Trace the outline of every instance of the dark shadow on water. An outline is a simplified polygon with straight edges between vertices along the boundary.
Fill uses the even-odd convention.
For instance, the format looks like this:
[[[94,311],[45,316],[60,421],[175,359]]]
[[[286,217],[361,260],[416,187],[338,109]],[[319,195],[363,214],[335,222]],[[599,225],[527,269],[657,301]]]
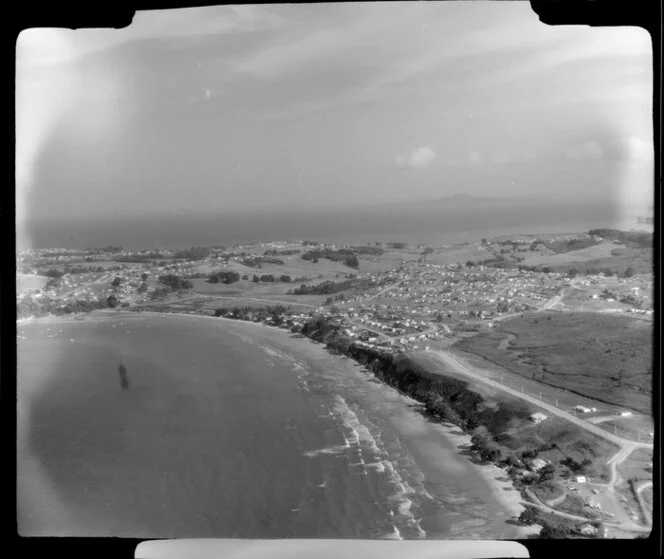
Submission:
[[[63,363],[53,363],[53,374],[46,375],[42,385],[22,402],[28,409],[25,430],[27,452],[39,464],[44,480],[58,501],[58,505],[72,512],[81,522],[71,526],[71,535],[117,535],[113,534],[87,534],[85,525],[105,526],[112,531],[117,522],[132,504],[126,492],[113,490],[119,485],[127,487],[123,480],[134,478],[144,464],[153,469],[158,442],[145,444],[145,438],[160,439],[160,425],[151,420],[151,410],[156,398],[169,407],[176,405],[176,400],[169,398],[169,388],[162,383],[161,389],[141,383],[139,375],[134,374],[130,385],[127,364],[110,361],[89,369],[74,363],[71,370],[64,368]],[[147,526],[135,525],[137,535]],[[56,504],[44,502],[45,509]],[[34,513],[26,510],[25,519]],[[26,531],[30,533],[31,527],[26,525]],[[167,538],[176,534],[162,534]]]

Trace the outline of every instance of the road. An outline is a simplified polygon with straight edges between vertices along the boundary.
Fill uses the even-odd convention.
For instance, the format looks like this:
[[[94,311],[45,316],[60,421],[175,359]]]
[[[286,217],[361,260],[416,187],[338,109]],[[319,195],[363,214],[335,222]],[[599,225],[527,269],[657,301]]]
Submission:
[[[619,447],[619,451],[606,462],[610,465],[611,477],[607,487],[608,495],[617,510],[622,510],[615,492],[615,486],[619,480],[617,468],[636,448],[645,448],[652,449],[653,445],[649,443],[643,443],[631,441],[610,433],[591,423],[576,416],[519,391],[506,386],[479,373],[477,368],[470,365],[459,358],[453,356],[449,351],[439,350],[432,350],[426,353],[439,358],[442,362],[456,372],[461,373],[477,381],[502,391],[543,409],[576,425],[581,428],[615,444]],[[621,524],[616,524],[618,528],[642,531],[648,531],[649,529],[627,521]],[[547,507],[552,511],[555,511],[551,507]]]
[[[444,350],[430,350],[427,354],[436,356],[445,364],[454,370],[482,383],[486,384],[548,411],[552,414],[568,420],[581,428],[615,444],[621,448],[630,446],[630,451],[639,448],[653,449],[652,443],[638,442],[628,440],[611,433],[552,405],[544,402],[534,397],[511,388],[491,379],[477,372],[476,368],[470,365],[458,357],[452,356],[451,352]]]
[[[406,280],[401,280],[396,283],[380,291],[375,294],[368,297],[364,300],[366,301],[377,298],[378,297],[386,293],[402,284]]]
[[[587,518],[559,511],[545,504],[527,488],[525,491],[532,501],[521,501],[521,504],[525,506],[532,506],[539,509],[556,515],[557,516],[568,519],[586,523],[591,521]],[[651,528],[632,523],[627,524],[607,522],[603,522],[603,525],[625,531],[643,533],[649,533]]]
[[[653,483],[651,482],[647,482],[637,488],[637,497],[647,523],[652,526],[652,516],[651,512],[644,502],[642,495],[643,490],[652,487]]]

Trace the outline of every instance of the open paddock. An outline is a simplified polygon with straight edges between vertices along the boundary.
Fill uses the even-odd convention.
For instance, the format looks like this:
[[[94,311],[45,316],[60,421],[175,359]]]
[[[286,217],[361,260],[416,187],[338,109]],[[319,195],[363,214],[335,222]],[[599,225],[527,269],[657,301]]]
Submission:
[[[591,246],[578,250],[574,250],[561,253],[542,254],[538,255],[526,256],[522,262],[523,265],[530,266],[554,266],[569,265],[570,267],[575,263],[588,261],[611,256],[611,251],[617,246],[612,243],[602,243]]]
[[[458,342],[459,349],[478,355],[522,377],[523,381],[531,380],[604,403],[601,407],[617,411],[626,408],[651,414],[652,354],[652,337],[647,329],[628,327],[636,318],[622,314],[571,313],[529,313],[501,322],[493,333],[481,334]],[[508,333],[514,336],[503,350],[499,345]]]
[[[17,274],[16,279],[16,287],[17,293],[23,292],[25,291],[41,289],[49,280],[50,278],[45,276],[35,275],[21,274]]]

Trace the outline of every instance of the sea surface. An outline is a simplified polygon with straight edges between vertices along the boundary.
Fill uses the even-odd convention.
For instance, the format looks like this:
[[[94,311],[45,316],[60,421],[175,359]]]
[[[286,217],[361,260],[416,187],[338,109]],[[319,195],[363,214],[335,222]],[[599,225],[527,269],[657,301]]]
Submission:
[[[106,246],[110,244],[137,249],[156,249],[216,245],[229,246],[251,242],[281,240],[310,240],[340,245],[395,241],[436,246],[477,241],[503,235],[586,232],[592,228],[637,228],[635,213],[615,205],[561,204],[538,204],[517,206],[475,207],[432,207],[371,209],[361,208],[325,211],[229,214],[216,216],[199,216],[179,214],[154,217],[120,217],[110,220],[91,217],[55,222],[42,221],[30,222],[17,228],[17,248],[82,248]]]
[[[308,339],[292,339],[290,333],[213,318],[128,313],[95,319],[27,323],[18,326],[18,521],[21,535],[115,536],[149,538],[178,537],[419,539],[424,538],[510,538],[505,510],[492,500],[485,481],[470,469],[466,459],[416,411],[416,403],[380,383],[353,361],[328,353]],[[126,371],[130,388],[122,389],[118,372],[121,364]]]

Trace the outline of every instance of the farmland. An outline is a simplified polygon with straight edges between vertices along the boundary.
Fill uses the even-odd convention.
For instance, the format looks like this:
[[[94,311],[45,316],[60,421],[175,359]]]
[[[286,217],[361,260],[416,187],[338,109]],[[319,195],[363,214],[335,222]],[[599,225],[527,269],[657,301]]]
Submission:
[[[651,413],[652,349],[652,326],[641,319],[595,313],[549,313],[540,315],[530,314],[504,321],[491,333],[481,333],[474,337],[461,340],[456,347],[484,357],[521,376],[607,403],[627,407],[646,414]],[[509,342],[500,347],[501,342],[511,334]],[[634,322],[644,326],[634,327]]]

